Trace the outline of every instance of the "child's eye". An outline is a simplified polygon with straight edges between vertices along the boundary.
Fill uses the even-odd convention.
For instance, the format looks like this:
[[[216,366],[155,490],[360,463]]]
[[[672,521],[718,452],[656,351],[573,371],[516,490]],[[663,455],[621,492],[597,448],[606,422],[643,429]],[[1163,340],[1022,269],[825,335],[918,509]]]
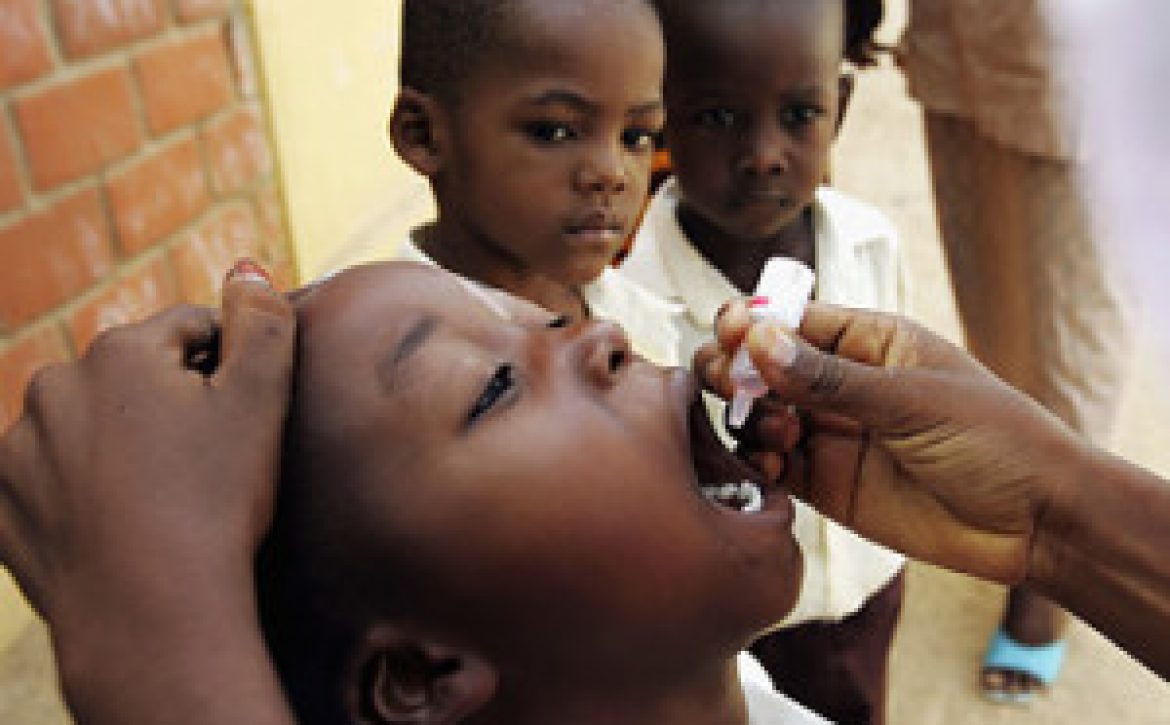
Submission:
[[[575,131],[567,124],[551,122],[536,122],[528,125],[525,130],[530,137],[542,143],[552,144],[566,141],[576,137]]]
[[[476,422],[489,411],[506,395],[516,387],[515,371],[511,364],[501,364],[496,370],[468,414],[465,425],[470,426]]]
[[[562,329],[567,327],[570,323],[570,318],[566,315],[560,315],[548,321],[547,327],[551,329]]]
[[[696,115],[696,122],[701,126],[713,129],[724,130],[733,128],[736,124],[737,119],[735,111],[725,108],[714,108],[701,111]]]
[[[655,131],[643,128],[632,128],[624,131],[622,135],[622,143],[629,150],[636,152],[645,152],[652,151],[655,147]]]
[[[824,110],[818,107],[809,105],[798,105],[784,109],[781,113],[781,123],[788,128],[800,128],[811,124],[826,114]]]

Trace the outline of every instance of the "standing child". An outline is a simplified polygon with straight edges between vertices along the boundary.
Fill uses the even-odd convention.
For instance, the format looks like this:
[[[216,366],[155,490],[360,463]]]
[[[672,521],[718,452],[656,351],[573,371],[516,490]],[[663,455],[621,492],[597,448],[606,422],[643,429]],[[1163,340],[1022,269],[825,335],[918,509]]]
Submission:
[[[853,306],[900,311],[901,279],[896,237],[890,223],[875,209],[824,186],[831,147],[851,89],[842,69],[847,37],[851,56],[863,53],[881,11],[880,3],[846,5],[839,0],[658,0],[668,48],[666,99],[668,110],[667,141],[676,174],[655,196],[623,271],[652,291],[686,308],[680,324],[683,356],[711,337],[716,311],[729,297],[751,293],[766,260],[777,255],[797,259],[817,270],[817,299]],[[795,529],[805,555],[805,582],[797,607],[779,629],[753,648],[783,692],[841,724],[884,721],[887,657],[902,602],[902,557],[859,538],[802,506]]]
[[[621,277],[608,264],[633,231],[647,194],[655,137],[665,123],[662,90],[664,62],[661,30],[649,0],[406,0],[403,4],[401,88],[389,126],[392,140],[400,158],[430,181],[438,211],[435,222],[414,231],[404,248],[404,258],[428,262],[527,299],[572,321],[590,317],[620,319],[640,354],[660,364],[677,364],[678,347],[672,307]]]

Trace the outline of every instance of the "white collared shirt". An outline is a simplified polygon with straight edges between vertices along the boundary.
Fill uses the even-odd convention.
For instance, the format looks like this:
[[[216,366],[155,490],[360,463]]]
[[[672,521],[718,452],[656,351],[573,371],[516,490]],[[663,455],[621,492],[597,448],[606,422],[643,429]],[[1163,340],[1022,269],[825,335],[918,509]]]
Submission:
[[[817,268],[816,299],[836,304],[895,312],[903,309],[904,287],[896,234],[890,222],[877,209],[824,186],[817,191],[813,206]],[[632,251],[620,271],[650,291],[685,310],[675,318],[679,323],[680,360],[689,360],[696,349],[713,338],[713,324],[718,310],[727,300],[743,296],[738,289],[694,248],[679,225],[676,213],[680,199],[677,181],[669,179],[651,201]],[[866,540],[824,518],[798,501],[794,532],[804,554],[804,577],[798,605],[779,626],[790,626],[814,620],[840,620],[857,611],[873,595],[886,586],[902,567],[905,558]],[[722,429],[722,403],[709,399],[717,425]]]
[[[770,677],[756,658],[747,652],[740,652],[737,658],[738,673],[745,697],[748,713],[748,725],[831,725],[830,721],[811,711],[777,691]]]
[[[581,288],[585,302],[594,317],[619,323],[625,331],[634,351],[649,361],[662,366],[677,366],[681,362],[678,318],[680,313],[679,307],[667,303],[630,280],[622,273],[607,266],[597,279]],[[399,259],[433,265],[437,264],[418,245],[413,237],[401,245],[398,252]]]

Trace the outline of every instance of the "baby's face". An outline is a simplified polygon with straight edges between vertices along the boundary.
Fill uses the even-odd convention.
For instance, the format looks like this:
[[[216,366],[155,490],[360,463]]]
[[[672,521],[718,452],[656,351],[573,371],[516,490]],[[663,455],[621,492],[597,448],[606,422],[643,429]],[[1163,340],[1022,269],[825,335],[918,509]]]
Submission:
[[[781,492],[769,492],[762,512],[746,513],[707,500],[698,488],[687,421],[697,395],[692,377],[682,370],[657,368],[634,357],[620,328],[599,322],[564,327],[540,309],[494,292],[489,303],[458,278],[434,269],[391,263],[349,271],[321,286],[301,300],[297,416],[312,419],[306,434],[332,468],[329,495],[346,503],[323,508],[333,531],[375,562],[366,571],[388,573],[400,594],[394,615],[422,621],[473,644],[498,661],[563,657],[586,667],[628,661],[633,648],[669,666],[675,658],[728,653],[789,610],[800,586],[799,553],[791,534],[792,503]],[[743,471],[727,465],[710,475],[741,475]]]

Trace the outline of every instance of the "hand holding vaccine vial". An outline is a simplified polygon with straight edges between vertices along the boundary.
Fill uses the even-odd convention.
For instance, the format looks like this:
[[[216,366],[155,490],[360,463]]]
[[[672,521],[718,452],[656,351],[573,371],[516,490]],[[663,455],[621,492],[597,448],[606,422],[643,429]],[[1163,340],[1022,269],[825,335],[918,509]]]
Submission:
[[[793,330],[798,329],[815,284],[815,275],[807,266],[795,260],[777,257],[769,260],[765,266],[755,291],[755,295],[749,302],[749,310],[753,321],[771,320]],[[769,390],[750,359],[745,344],[737,352],[732,364],[730,374],[735,391],[729,415],[729,425],[734,428],[740,428],[745,424],[755,400],[765,395]]]

